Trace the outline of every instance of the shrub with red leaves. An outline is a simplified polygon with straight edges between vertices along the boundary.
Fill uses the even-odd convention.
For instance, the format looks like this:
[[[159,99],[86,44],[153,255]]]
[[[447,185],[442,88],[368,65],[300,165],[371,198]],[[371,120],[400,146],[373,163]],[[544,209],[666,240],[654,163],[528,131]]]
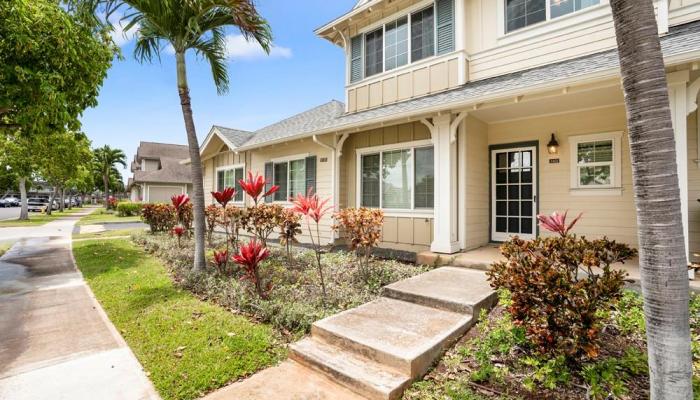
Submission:
[[[380,242],[384,218],[384,214],[383,210],[363,208],[349,208],[339,211],[333,215],[337,223],[333,226],[335,230],[342,230],[349,240],[351,249],[355,250],[358,262],[359,270],[362,277],[367,278],[369,275],[369,263],[372,249],[377,246]]]
[[[213,204],[209,204],[205,209],[205,218],[207,230],[207,241],[211,244],[213,236],[214,231],[218,223],[220,217],[221,209]]]
[[[309,188],[306,196],[300,193],[293,200],[293,206],[292,210],[297,213],[306,217],[310,237],[315,253],[317,262],[317,266],[325,304],[326,290],[321,259],[322,250],[320,240],[321,242],[319,223],[322,218],[330,211],[332,210],[332,206],[326,206],[330,198],[321,201],[316,193],[314,194],[313,188]],[[311,220],[315,221],[316,229],[316,239],[311,228]]]
[[[515,323],[525,329],[527,338],[537,352],[554,356],[562,355],[572,359],[584,357],[594,360],[599,354],[599,334],[602,328],[602,321],[599,312],[609,310],[621,296],[626,272],[611,269],[612,264],[626,261],[635,255],[636,251],[628,246],[606,239],[589,240],[570,233],[578,218],[567,226],[565,215],[556,214],[552,218],[539,216],[542,228],[560,234],[557,236],[526,241],[516,237],[503,244],[500,249],[506,261],[494,263],[487,275],[492,287],[510,290],[512,302],[509,308]]]
[[[148,224],[152,233],[161,232],[166,232],[172,229],[176,225],[177,221],[175,209],[172,205],[163,203],[154,203],[152,204],[144,204],[142,208],[141,215],[143,221]]]
[[[211,192],[213,197],[221,206],[225,208],[230,201],[234,198],[236,194],[236,189],[229,187],[220,192]]]
[[[219,273],[224,276],[230,276],[228,269],[227,269],[229,257],[229,253],[226,249],[221,251],[214,251],[213,255],[213,259],[214,265]]]
[[[178,247],[181,248],[181,238],[185,233],[186,232],[185,228],[181,225],[177,225],[171,229],[171,235],[176,236],[178,241]]]
[[[273,185],[267,192],[263,193],[263,191],[267,182],[264,177],[258,174],[254,175],[249,170],[246,180],[239,180],[239,183],[243,191],[247,193],[253,200],[255,204],[258,204],[258,201],[262,193],[262,198],[268,197],[273,194],[279,190],[279,186]]]
[[[250,242],[240,247],[239,253],[233,256],[232,260],[243,268],[243,275],[242,279],[247,280],[254,284],[256,292],[261,298],[266,298],[266,294],[262,284],[259,272],[259,267],[260,263],[269,257],[270,253],[268,249],[260,242],[256,240],[251,240]]]
[[[181,194],[179,195],[174,195],[171,197],[171,201],[176,213],[177,218],[177,222],[182,225],[189,230],[190,226],[184,221],[187,210],[189,204],[189,209],[191,209],[190,199],[187,194]]]

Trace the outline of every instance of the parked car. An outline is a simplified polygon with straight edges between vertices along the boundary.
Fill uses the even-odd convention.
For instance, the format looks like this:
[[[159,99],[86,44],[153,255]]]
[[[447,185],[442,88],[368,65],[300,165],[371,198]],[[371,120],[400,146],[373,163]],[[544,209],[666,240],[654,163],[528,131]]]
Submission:
[[[40,198],[32,198],[28,199],[28,211],[31,212],[44,212],[48,206],[48,202]]]
[[[15,197],[9,196],[2,199],[0,199],[0,207],[16,207],[20,205],[20,200]]]

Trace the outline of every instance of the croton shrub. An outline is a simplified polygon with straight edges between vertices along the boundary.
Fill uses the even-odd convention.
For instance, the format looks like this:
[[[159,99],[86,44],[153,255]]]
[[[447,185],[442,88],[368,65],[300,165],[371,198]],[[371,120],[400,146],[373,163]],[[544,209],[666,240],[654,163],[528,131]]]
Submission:
[[[635,255],[636,251],[628,246],[605,238],[592,240],[570,233],[578,218],[567,226],[565,214],[554,213],[551,217],[539,216],[541,228],[558,234],[552,237],[543,237],[528,241],[515,237],[501,246],[501,251],[506,260],[492,264],[492,268],[487,274],[493,288],[510,290],[512,301],[509,310],[516,324],[524,328],[529,342],[537,352],[543,355],[596,358],[599,350],[599,334],[603,324],[601,312],[608,310],[621,298],[626,273],[611,268],[612,264],[626,261]]]
[[[384,218],[383,210],[364,208],[348,208],[335,213],[334,217],[335,221],[334,229],[343,231],[349,242],[350,248],[356,252],[359,270],[362,276],[369,276],[369,266],[372,249],[378,245],[381,239],[382,230]]]

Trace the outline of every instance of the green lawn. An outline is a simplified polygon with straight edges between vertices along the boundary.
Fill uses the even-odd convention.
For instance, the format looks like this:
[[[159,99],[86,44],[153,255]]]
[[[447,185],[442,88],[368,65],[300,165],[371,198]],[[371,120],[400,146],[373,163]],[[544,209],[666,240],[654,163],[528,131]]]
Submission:
[[[108,238],[129,236],[139,232],[144,232],[145,228],[141,229],[128,229],[110,230],[102,232],[91,233],[73,234],[72,237],[74,240],[79,239],[93,239]]]
[[[141,220],[140,216],[122,217],[118,216],[117,213],[111,211],[107,211],[103,209],[98,209],[92,213],[82,218],[78,223],[78,225],[87,225],[107,223],[120,222],[140,222]]]
[[[272,328],[233,314],[213,304],[199,300],[187,291],[176,288],[163,265],[126,239],[75,242],[73,251],[79,268],[103,307],[138,358],[164,400],[197,398],[214,389],[276,363],[285,354]]]
[[[29,213],[29,218],[31,219],[25,221],[13,220],[0,221],[0,227],[14,227],[29,226],[42,225],[55,220],[61,217],[71,215],[81,211],[86,211],[82,208],[74,208],[70,210],[68,208],[62,213],[58,211],[53,211],[51,215],[47,215],[42,213]]]

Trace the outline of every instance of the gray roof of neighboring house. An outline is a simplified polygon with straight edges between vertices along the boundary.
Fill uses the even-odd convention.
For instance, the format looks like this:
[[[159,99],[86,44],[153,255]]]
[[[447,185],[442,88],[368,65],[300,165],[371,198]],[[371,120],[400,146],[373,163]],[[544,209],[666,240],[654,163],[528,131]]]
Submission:
[[[370,123],[409,113],[423,110],[432,112],[438,109],[447,109],[457,105],[474,104],[483,100],[501,97],[515,91],[523,91],[529,88],[547,84],[557,85],[557,82],[598,73],[606,73],[619,67],[619,60],[616,48],[602,52],[491,78],[469,82],[457,88],[442,92],[354,113],[344,113],[344,103],[335,100],[254,132],[250,139],[239,147],[245,149],[290,138],[308,136],[313,134],[330,132],[356,126],[365,122]],[[670,32],[661,38],[662,50],[665,58],[677,56],[687,53],[700,51],[700,21],[671,28]]]
[[[146,171],[138,170],[134,171],[133,183],[191,183],[191,174],[189,165],[182,165],[180,162],[188,157],[189,153],[188,146],[171,144],[148,142],[141,142],[137,150],[134,162],[140,165],[141,161],[145,159],[154,160],[158,160],[160,165],[160,169],[151,171]]]

